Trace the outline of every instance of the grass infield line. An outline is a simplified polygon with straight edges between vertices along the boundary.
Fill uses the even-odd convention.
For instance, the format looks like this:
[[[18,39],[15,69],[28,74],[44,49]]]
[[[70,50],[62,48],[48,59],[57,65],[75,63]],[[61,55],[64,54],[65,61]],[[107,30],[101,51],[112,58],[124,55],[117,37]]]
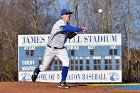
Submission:
[[[86,84],[89,86],[133,86],[131,85],[135,86],[136,84],[136,86],[139,85],[140,85],[140,83],[127,83],[125,84]]]

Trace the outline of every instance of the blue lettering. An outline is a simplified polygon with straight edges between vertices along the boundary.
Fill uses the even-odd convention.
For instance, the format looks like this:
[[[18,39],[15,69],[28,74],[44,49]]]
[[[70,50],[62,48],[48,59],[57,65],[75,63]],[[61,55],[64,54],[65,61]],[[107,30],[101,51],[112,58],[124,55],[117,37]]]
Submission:
[[[80,74],[70,74],[68,77],[69,80],[76,80],[80,79]]]
[[[117,35],[113,36],[112,34],[112,40],[113,42],[117,42]]]
[[[85,42],[85,43],[92,42],[117,42],[117,35],[89,35],[87,36],[82,37],[80,36],[74,37],[74,38],[70,40],[69,38],[68,42],[71,43],[76,43],[80,42],[78,43]]]
[[[25,37],[23,37],[23,41],[22,44],[25,44]]]
[[[47,80],[48,78],[47,79],[47,74],[42,74],[38,76],[38,79],[43,80]]]
[[[93,42],[97,42],[97,40],[95,36],[93,36]]]
[[[84,42],[88,42],[88,40],[89,36],[85,36],[84,38]]]
[[[86,79],[85,74],[82,74],[82,80],[85,80]]]
[[[80,40],[80,36],[78,36],[78,42],[82,42],[82,40]]]
[[[44,43],[45,42],[45,38],[40,36],[28,36],[26,37],[27,36],[23,37],[23,41],[22,44],[27,44],[30,43],[28,44],[33,43]]]
[[[98,78],[98,75],[96,73],[95,75],[95,80],[99,79]]]
[[[49,80],[54,80],[54,78],[55,74],[49,74]]]
[[[60,74],[57,74],[57,79],[60,79]]]
[[[98,42],[102,42],[102,36],[98,36]]]

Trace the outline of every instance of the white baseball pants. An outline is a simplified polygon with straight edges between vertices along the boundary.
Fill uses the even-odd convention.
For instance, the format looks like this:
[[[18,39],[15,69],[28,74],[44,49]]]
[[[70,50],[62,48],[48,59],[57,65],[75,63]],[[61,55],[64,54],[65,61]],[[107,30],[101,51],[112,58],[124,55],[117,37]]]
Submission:
[[[39,69],[40,67],[40,71],[44,71],[47,70],[47,69],[49,65],[52,61],[55,56],[57,56],[62,62],[62,66],[66,66],[69,67],[69,59],[68,54],[66,48],[60,49],[55,49],[47,47],[46,47],[44,55],[44,56],[43,60],[44,58],[42,65],[40,65]]]

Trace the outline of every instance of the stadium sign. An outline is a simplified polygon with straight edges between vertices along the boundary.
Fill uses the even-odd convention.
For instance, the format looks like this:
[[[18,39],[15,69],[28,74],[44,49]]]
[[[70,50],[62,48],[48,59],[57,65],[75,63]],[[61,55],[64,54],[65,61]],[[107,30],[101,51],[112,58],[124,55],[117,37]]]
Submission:
[[[86,82],[84,83],[91,82],[122,82],[122,64],[121,43],[121,34],[78,34],[77,36],[72,39],[68,39],[66,44],[65,45],[67,49],[69,55],[70,61],[70,66],[67,79],[67,82]],[[33,71],[43,60],[44,51],[49,37],[49,35],[19,35],[18,38],[18,80],[21,81],[31,81],[31,76],[33,72]],[[61,76],[61,69],[62,65],[60,60],[56,57],[52,62],[52,64],[49,69],[48,71],[42,72],[39,75],[37,81],[44,82],[60,82]]]

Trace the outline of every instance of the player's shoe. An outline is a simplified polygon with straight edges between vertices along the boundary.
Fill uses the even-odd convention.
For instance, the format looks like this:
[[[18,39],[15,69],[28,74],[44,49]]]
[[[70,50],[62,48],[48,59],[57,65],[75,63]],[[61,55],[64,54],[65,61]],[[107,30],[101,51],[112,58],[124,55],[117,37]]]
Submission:
[[[37,78],[40,71],[39,67],[37,67],[34,71],[31,78],[33,83],[34,82],[35,82]]]
[[[31,78],[33,83],[34,82],[35,82],[37,78],[38,75],[35,73],[33,73]]]
[[[66,89],[71,88],[65,84],[67,83],[65,82],[60,82],[60,85],[59,83],[58,88],[61,88]]]

